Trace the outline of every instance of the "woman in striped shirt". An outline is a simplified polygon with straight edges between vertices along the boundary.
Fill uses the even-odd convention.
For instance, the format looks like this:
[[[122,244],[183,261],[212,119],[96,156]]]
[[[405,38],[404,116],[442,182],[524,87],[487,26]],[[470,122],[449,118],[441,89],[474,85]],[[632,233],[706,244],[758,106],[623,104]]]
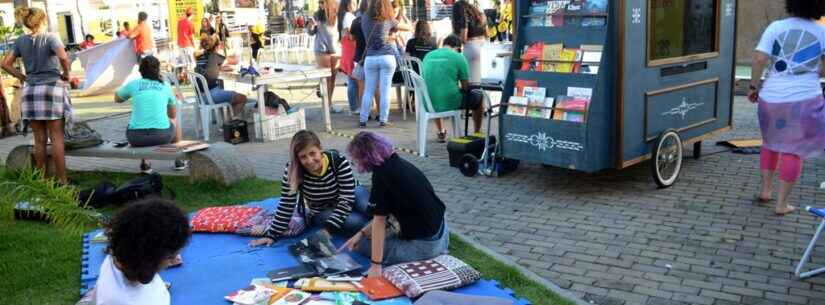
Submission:
[[[318,226],[323,226],[322,230],[327,233],[340,232],[345,235],[356,232],[368,222],[366,214],[368,202],[368,194],[362,187],[358,186],[349,161],[337,151],[323,151],[320,140],[312,131],[302,130],[295,134],[290,142],[291,160],[286,166],[282,181],[282,196],[274,217],[263,237],[252,241],[250,246],[270,245],[287,231],[290,221],[295,213],[304,217],[308,223]]]

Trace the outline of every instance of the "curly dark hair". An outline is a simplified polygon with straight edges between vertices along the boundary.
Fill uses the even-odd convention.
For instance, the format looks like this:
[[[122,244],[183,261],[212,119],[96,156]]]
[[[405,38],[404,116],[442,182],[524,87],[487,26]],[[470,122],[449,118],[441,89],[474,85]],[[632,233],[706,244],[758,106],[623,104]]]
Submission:
[[[150,80],[154,80],[163,83],[160,72],[160,64],[159,60],[155,57],[150,55],[145,57],[140,61],[139,70],[142,78]]]
[[[806,19],[820,19],[825,13],[825,1],[821,0],[786,0],[786,5],[785,6],[786,10],[789,15]]]
[[[164,199],[156,198],[149,198],[132,204],[118,212],[107,227],[106,232],[110,242],[107,251],[115,260],[126,278],[131,281],[148,284],[160,270],[163,262],[179,252],[187,243],[191,234],[188,219],[181,209],[172,202]]]

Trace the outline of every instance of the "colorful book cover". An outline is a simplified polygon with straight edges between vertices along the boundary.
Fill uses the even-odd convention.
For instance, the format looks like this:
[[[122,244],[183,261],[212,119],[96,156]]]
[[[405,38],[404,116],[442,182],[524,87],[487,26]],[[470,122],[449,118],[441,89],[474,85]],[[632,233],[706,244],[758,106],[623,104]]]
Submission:
[[[543,18],[548,8],[546,4],[542,3],[535,3],[535,2],[531,5],[529,13],[531,17],[528,20],[527,27],[538,27],[545,26],[545,18]]]
[[[511,115],[524,116],[527,110],[528,100],[526,97],[520,96],[511,96],[509,99],[507,114]]]
[[[532,117],[542,117],[542,109],[546,95],[546,88],[540,87],[524,87],[524,95],[527,99],[527,103],[528,107],[525,115]]]
[[[593,89],[591,88],[577,87],[568,87],[567,90],[567,96],[573,97],[576,98],[580,98],[590,100],[592,96]]]
[[[555,107],[555,98],[553,97],[546,97],[544,101],[544,109],[542,109],[541,117],[547,119],[551,119],[552,117],[553,109],[551,109]]]
[[[270,300],[272,305],[296,305],[301,304],[311,297],[312,294],[296,290],[293,290],[288,293],[277,299]]]
[[[516,96],[524,96],[524,88],[532,86],[533,87],[537,86],[537,82],[536,80],[532,80],[516,79],[515,82],[514,91],[513,95]]]
[[[574,69],[575,63],[578,62],[577,57],[581,57],[578,55],[580,54],[578,49],[572,49],[564,48],[559,54],[559,62],[555,66],[555,72],[564,73],[573,73]]]
[[[546,13],[547,17],[545,22],[546,26],[553,27],[559,27],[565,25],[565,14],[568,4],[572,1],[568,0],[551,0],[547,2],[547,6]]]
[[[536,42],[526,48],[521,57],[522,61],[522,64],[521,71],[538,70],[532,68],[540,66],[536,61],[542,58],[542,52],[544,45],[540,42]]]
[[[255,305],[262,302],[269,300],[276,292],[276,291],[267,287],[259,285],[250,285],[245,288],[238,290],[227,295],[225,299],[231,302],[242,305]]]
[[[541,71],[548,72],[556,72],[556,67],[557,61],[561,60],[561,54],[563,50],[563,44],[559,43],[551,44],[545,45],[542,54],[542,61],[541,65],[542,67]]]

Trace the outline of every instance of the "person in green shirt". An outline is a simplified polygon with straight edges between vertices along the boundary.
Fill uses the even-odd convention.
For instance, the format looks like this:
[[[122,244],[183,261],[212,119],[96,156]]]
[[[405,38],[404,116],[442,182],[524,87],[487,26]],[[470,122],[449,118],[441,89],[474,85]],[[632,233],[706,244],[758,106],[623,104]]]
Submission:
[[[179,125],[176,121],[176,99],[181,98],[179,94],[175,94],[170,85],[163,82],[160,73],[160,64],[157,58],[151,55],[141,59],[139,70],[142,78],[131,81],[117,90],[115,97],[115,103],[122,103],[131,99],[131,115],[126,134],[127,140],[132,147],[141,147],[161,145],[178,142],[183,136]],[[151,167],[145,159],[141,163],[141,171],[145,173],[151,172]],[[175,160],[175,169],[181,170],[186,167],[186,162],[182,160]]]
[[[423,78],[427,86],[429,95],[436,112],[440,112],[456,110],[461,107],[465,92],[469,92],[470,88],[468,80],[469,76],[469,69],[467,60],[461,53],[462,40],[456,35],[450,35],[444,39],[442,48],[429,52],[423,59]],[[479,107],[473,110],[474,132],[479,133],[481,126],[483,108],[479,102]],[[438,132],[438,141],[442,143],[446,141],[446,131],[443,127],[441,119],[435,119]]]

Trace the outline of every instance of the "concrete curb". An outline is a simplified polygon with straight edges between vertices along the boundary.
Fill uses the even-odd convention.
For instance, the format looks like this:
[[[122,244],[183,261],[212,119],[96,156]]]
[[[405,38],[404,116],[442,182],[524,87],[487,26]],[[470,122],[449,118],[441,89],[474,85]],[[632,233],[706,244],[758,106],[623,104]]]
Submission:
[[[469,244],[480,251],[507,265],[512,267],[524,275],[529,279],[550,290],[562,297],[578,305],[593,305],[593,304],[585,301],[567,290],[563,289],[555,284],[522,266],[518,264],[511,259],[502,255],[483,245],[473,238],[463,233],[452,231],[450,233],[454,235],[464,242]]]

